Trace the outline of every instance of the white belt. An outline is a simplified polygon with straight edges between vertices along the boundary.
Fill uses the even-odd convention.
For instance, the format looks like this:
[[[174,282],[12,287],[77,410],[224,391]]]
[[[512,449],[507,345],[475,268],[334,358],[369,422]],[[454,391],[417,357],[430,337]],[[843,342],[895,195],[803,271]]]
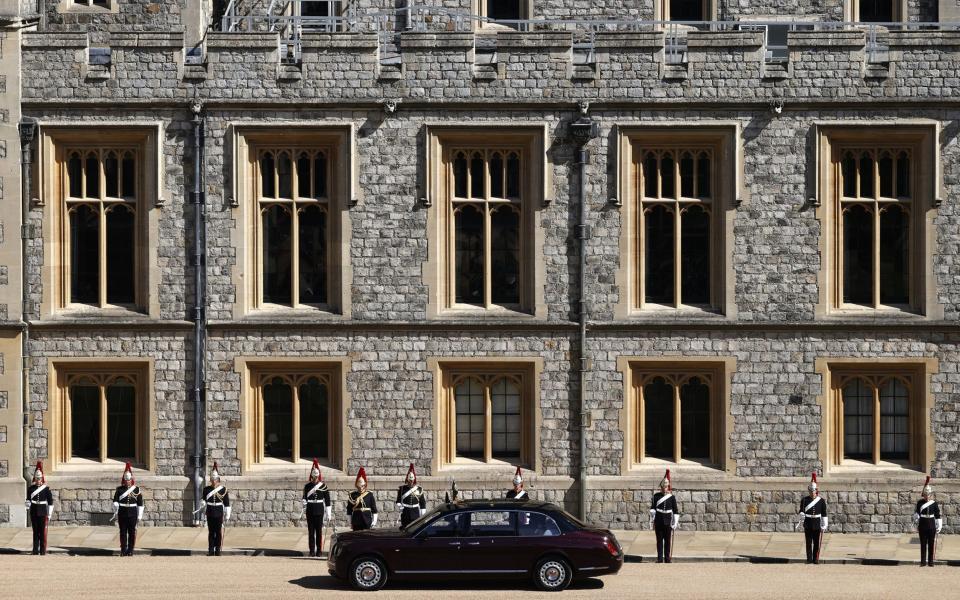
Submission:
[[[920,515],[920,518],[936,518],[936,516],[934,515]]]
[[[822,515],[816,514],[812,515],[806,514],[803,515],[807,518],[820,518],[821,516]]]
[[[411,505],[403,503],[401,503],[401,506],[404,508],[419,508],[419,504],[415,504]]]
[[[308,500],[305,502],[310,503],[325,503],[325,501],[323,500]]]
[[[223,506],[223,503],[217,502],[206,502],[207,506]]]
[[[34,504],[48,504],[48,502],[46,501],[41,501],[31,500],[31,503]]]
[[[119,506],[122,507],[135,507],[138,505],[135,503],[130,504],[124,503],[119,503]]]
[[[657,512],[664,514],[671,514],[673,513],[672,509],[656,509]]]

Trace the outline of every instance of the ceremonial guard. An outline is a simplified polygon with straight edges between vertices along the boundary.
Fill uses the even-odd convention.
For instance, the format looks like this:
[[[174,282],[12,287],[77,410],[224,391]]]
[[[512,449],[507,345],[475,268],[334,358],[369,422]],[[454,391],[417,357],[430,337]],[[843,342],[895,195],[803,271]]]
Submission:
[[[680,513],[678,503],[672,492],[672,487],[669,468],[659,484],[660,491],[655,493],[651,502],[649,527],[655,531],[657,550],[657,563],[672,563],[672,547],[674,531],[678,525]]]
[[[323,481],[318,461],[314,459],[310,474],[309,482],[304,486],[302,499],[303,511],[306,515],[308,531],[308,541],[310,556],[315,557],[321,554],[323,542],[322,531],[324,519],[331,519],[331,503],[329,490]]]
[[[32,555],[45,555],[47,544],[47,531],[48,523],[53,515],[53,497],[52,492],[46,483],[43,471],[42,462],[37,462],[32,484],[27,488],[26,503],[26,509],[33,533],[33,542]]]
[[[813,472],[808,487],[808,495],[801,500],[799,508],[799,518],[796,528],[803,527],[805,538],[806,564],[819,564],[819,557],[823,534],[827,531],[829,522],[827,514],[826,501],[819,495],[816,472]]]
[[[411,462],[405,480],[405,484],[398,488],[396,503],[397,508],[400,512],[400,523],[401,527],[405,527],[426,513],[426,502],[423,490],[421,486],[417,485],[417,479],[414,464]]]
[[[920,566],[934,566],[936,542],[937,536],[940,532],[943,524],[941,510],[937,502],[932,499],[933,491],[930,483],[931,477],[927,476],[921,492],[921,499],[917,503],[913,518],[919,534],[921,554]]]
[[[362,466],[357,475],[355,482],[356,491],[350,492],[346,507],[346,513],[350,518],[352,530],[356,531],[369,529],[376,526],[378,517],[378,511],[374,494],[367,489],[367,481],[365,471]]]
[[[127,462],[122,476],[121,485],[116,488],[113,500],[113,507],[114,511],[113,518],[117,521],[120,532],[120,556],[133,556],[136,539],[136,530],[138,522],[142,519],[144,508],[141,490],[136,486],[131,464]]]
[[[204,487],[202,494],[208,528],[208,556],[220,556],[224,533],[224,522],[230,520],[231,512],[229,493],[221,481],[217,463],[215,461],[210,476],[210,485]]]
[[[512,479],[513,488],[507,492],[505,498],[508,499],[520,500],[525,501],[531,499],[524,488],[521,467],[517,467],[513,480]]]

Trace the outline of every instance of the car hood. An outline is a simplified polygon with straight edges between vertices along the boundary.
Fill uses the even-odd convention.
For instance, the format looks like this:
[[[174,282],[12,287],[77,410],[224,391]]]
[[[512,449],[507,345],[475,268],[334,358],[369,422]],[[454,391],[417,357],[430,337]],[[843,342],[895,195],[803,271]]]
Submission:
[[[402,538],[409,537],[409,533],[398,528],[384,528],[382,529],[373,529],[357,531],[350,531],[338,532],[337,537],[339,541],[366,539],[395,538]]]

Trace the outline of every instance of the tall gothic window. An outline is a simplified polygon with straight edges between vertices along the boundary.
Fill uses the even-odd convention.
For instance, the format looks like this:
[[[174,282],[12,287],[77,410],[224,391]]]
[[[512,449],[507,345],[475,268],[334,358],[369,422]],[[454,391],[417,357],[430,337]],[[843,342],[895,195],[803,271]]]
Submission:
[[[137,204],[141,193],[139,180],[138,149],[131,147],[95,147],[67,149],[65,163],[65,199],[68,222],[64,260],[68,275],[64,283],[66,303],[77,305],[134,307],[138,302],[138,276],[139,212],[145,209]]]
[[[883,373],[878,371],[851,372],[839,374],[834,385],[837,394],[838,408],[837,426],[841,460],[851,460],[877,464],[884,462],[905,462],[910,460],[919,436],[917,422],[919,418],[918,410],[917,375],[910,372]]]
[[[254,437],[257,447],[254,454],[254,462],[263,462],[268,459],[287,462],[309,461],[316,458],[325,463],[333,462],[335,454],[333,427],[338,423],[337,402],[334,392],[331,371],[310,371],[304,372],[287,371],[281,372],[266,371],[257,373],[253,419],[256,429]]]
[[[701,462],[714,462],[719,460],[715,449],[718,441],[715,427],[720,415],[715,414],[718,397],[715,380],[718,375],[716,369],[706,369],[701,372],[696,370],[687,372],[651,371],[639,371],[635,374],[637,430],[635,438],[637,442],[636,455],[645,459],[658,459],[670,462],[689,460]]]

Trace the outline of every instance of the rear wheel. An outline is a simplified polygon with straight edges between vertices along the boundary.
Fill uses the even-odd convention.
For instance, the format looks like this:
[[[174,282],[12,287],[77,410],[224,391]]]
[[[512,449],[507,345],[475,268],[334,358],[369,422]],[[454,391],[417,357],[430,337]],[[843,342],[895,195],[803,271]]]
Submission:
[[[381,589],[385,584],[387,580],[387,573],[385,565],[380,559],[372,557],[362,557],[354,561],[351,566],[348,577],[353,588],[362,591],[373,591]]]
[[[565,559],[558,557],[547,557],[539,561],[536,566],[533,575],[534,583],[539,590],[548,591],[561,591],[565,589],[570,585],[573,575],[572,569],[569,564]]]

